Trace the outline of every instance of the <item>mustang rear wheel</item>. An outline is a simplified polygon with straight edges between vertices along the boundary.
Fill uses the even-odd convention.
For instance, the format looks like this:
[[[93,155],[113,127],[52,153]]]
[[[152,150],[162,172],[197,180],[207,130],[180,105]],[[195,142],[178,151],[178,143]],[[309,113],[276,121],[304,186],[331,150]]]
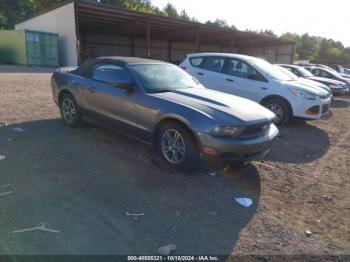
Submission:
[[[158,144],[159,150],[163,159],[171,166],[178,169],[185,170],[189,170],[194,167],[197,163],[199,158],[198,150],[189,131],[181,125],[176,123],[167,123],[161,127],[159,134],[158,140]]]
[[[81,121],[81,117],[78,106],[77,105],[73,96],[72,95],[67,93],[68,94],[64,94],[61,100],[60,109],[62,118],[64,121],[68,126],[76,127],[80,125]]]

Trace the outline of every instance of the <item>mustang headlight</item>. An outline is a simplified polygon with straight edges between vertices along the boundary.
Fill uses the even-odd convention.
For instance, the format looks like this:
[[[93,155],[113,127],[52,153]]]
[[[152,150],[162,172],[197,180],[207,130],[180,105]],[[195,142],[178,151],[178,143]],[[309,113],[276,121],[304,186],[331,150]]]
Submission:
[[[235,136],[235,135],[239,129],[239,127],[232,126],[228,125],[218,125],[211,129],[210,133],[215,136]]]
[[[297,97],[303,98],[309,100],[316,100],[317,95],[311,93],[295,88],[291,88],[290,90],[293,95]]]

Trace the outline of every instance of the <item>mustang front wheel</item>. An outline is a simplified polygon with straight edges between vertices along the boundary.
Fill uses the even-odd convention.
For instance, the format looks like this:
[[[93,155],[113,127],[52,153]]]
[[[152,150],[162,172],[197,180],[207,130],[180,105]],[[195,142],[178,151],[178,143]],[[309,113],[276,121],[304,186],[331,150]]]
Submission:
[[[181,125],[176,123],[167,123],[161,127],[159,134],[158,140],[158,144],[160,152],[164,160],[171,166],[175,168],[184,170],[188,170],[192,168],[197,164],[198,156],[198,152],[197,148],[189,131]]]

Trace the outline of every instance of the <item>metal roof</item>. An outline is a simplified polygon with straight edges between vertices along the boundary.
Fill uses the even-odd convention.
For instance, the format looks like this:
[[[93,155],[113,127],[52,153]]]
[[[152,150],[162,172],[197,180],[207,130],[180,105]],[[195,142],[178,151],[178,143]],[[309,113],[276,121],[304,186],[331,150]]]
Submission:
[[[232,41],[236,47],[245,46],[245,47],[254,46],[264,46],[280,44],[294,44],[294,42],[289,40],[259,34],[250,32],[235,30],[194,22],[187,21],[180,19],[122,9],[111,6],[96,4],[80,0],[76,2],[77,12],[79,24],[79,30],[83,32],[110,33],[135,37],[144,37],[146,24],[150,22],[152,39],[176,41],[184,41],[193,42],[198,32],[200,39],[200,44],[221,44],[225,46],[230,46]]]
[[[290,44],[294,44],[294,41],[274,37],[255,33],[224,28],[180,19],[123,9],[105,5],[93,3],[82,0],[70,0],[45,12],[53,10],[59,7],[73,2],[75,3],[77,19],[80,32],[99,33],[122,35],[137,38],[144,38],[147,24],[151,27],[151,39],[187,42],[194,42],[196,38],[200,38],[200,44],[212,44],[226,46],[231,46],[233,43],[235,47],[249,47]]]

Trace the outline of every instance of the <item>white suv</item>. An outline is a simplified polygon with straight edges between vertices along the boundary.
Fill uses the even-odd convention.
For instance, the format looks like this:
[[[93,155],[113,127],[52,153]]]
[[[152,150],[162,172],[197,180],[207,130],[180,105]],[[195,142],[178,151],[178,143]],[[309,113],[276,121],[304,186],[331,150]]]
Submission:
[[[297,81],[274,66],[262,59],[243,55],[219,53],[199,53],[197,54],[189,54],[180,66],[190,74],[199,80],[205,87],[219,91],[243,97],[257,102],[263,105],[275,113],[277,117],[277,124],[283,125],[289,121],[293,116],[308,119],[319,119],[328,113],[330,108],[331,98],[328,92],[317,87],[311,87]]]

